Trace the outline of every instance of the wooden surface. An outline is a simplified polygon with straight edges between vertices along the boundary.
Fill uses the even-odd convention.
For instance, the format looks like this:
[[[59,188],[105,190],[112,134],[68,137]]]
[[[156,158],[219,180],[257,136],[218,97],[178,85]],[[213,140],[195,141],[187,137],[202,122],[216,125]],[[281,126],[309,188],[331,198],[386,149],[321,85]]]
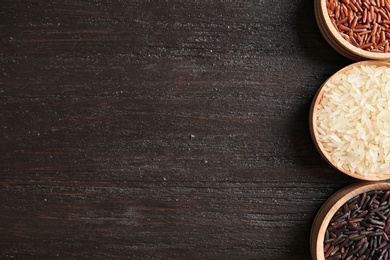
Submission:
[[[338,172],[326,163],[318,153],[311,140],[308,122],[310,103],[320,85],[332,74],[352,62],[337,53],[326,43],[315,22],[313,1],[302,0],[258,1],[28,1],[2,0],[0,6],[0,118],[1,122],[0,235],[0,258],[137,259],[310,259],[309,233],[316,213],[328,197],[341,188],[356,181]]]

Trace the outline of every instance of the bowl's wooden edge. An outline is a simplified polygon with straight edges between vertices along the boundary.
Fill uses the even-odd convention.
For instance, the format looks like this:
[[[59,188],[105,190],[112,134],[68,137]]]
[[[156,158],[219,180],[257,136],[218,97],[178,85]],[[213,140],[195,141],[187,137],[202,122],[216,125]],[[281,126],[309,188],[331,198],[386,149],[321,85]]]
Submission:
[[[321,33],[329,45],[340,54],[349,59],[356,61],[363,60],[363,58],[352,54],[347,51],[340,42],[336,41],[332,36],[327,27],[328,27],[324,20],[325,19],[322,12],[321,5],[322,0],[315,0],[315,15],[317,24]]]

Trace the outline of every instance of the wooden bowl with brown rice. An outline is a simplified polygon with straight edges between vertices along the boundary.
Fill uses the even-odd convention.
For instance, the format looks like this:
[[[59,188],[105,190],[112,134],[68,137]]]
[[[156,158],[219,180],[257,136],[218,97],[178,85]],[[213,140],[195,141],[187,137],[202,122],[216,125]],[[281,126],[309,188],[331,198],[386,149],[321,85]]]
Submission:
[[[348,58],[356,61],[365,60],[381,60],[390,61],[390,1],[377,0],[373,1],[334,0],[315,0],[314,3],[316,20],[319,28],[326,41],[338,52]]]

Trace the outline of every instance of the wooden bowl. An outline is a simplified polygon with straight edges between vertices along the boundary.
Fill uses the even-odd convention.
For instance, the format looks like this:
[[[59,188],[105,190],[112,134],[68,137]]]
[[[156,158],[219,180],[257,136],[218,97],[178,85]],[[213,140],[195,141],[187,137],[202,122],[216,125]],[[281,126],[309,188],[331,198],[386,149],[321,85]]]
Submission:
[[[340,167],[337,167],[336,163],[332,160],[331,155],[327,152],[325,150],[319,138],[317,130],[317,108],[323,96],[327,84],[331,79],[339,74],[351,69],[353,66],[369,65],[386,66],[390,67],[390,63],[382,61],[360,61],[345,67],[334,74],[327,80],[323,84],[319,89],[316,94],[312,102],[310,110],[309,119],[309,125],[311,136],[315,146],[319,152],[322,157],[331,165],[338,170],[352,177],[363,180],[372,181],[377,181],[390,179],[390,174],[378,175],[368,177],[354,172],[347,171]]]
[[[376,190],[383,190],[385,191],[390,190],[390,183],[386,182],[360,182],[348,186],[340,190],[331,196],[322,206],[318,212],[313,222],[310,237],[310,245],[311,255],[313,260],[324,260],[324,245],[325,233],[330,222],[332,218],[338,209],[344,205],[347,201],[365,192]]]
[[[379,60],[390,61],[390,52],[384,53],[373,52],[364,50],[355,46],[342,37],[333,25],[329,16],[326,4],[327,0],[315,0],[314,4],[315,10],[314,8],[317,23],[320,30],[322,34],[328,43],[338,52],[342,55],[350,59],[355,61],[368,60]]]

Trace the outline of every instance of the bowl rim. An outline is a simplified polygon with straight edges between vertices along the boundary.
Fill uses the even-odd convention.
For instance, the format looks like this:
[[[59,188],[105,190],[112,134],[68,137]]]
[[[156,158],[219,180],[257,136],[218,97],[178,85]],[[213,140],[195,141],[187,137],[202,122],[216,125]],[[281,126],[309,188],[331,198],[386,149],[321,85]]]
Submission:
[[[386,180],[390,179],[390,173],[382,175],[376,176],[364,176],[360,174],[350,172],[338,167],[331,158],[329,153],[326,152],[322,144],[319,140],[318,133],[316,130],[317,126],[316,108],[319,103],[320,102],[329,81],[335,76],[346,71],[351,69],[356,66],[369,65],[386,66],[390,68],[390,63],[385,61],[373,60],[367,60],[365,61],[361,61],[350,64],[336,72],[327,79],[325,81],[320,87],[317,91],[312,101],[309,113],[309,124],[310,134],[314,144],[316,148],[325,161],[339,171],[351,177],[362,180],[371,181],[379,181]]]
[[[325,234],[327,228],[331,219],[337,210],[346,202],[352,198],[365,192],[376,190],[390,190],[390,183],[381,181],[365,181],[351,184],[339,190],[328,198],[318,211],[315,217],[311,228],[310,235],[310,248],[312,259],[319,260],[324,260],[323,246]]]
[[[336,41],[336,43],[342,46],[349,52],[359,57],[364,59],[375,60],[390,60],[390,52],[386,53],[382,53],[370,52],[359,48],[350,43],[341,36],[339,32],[335,29],[332,23],[327,11],[326,2],[328,0],[317,0],[320,1],[321,17],[325,22],[325,25],[329,32],[331,37]]]
[[[340,54],[344,56],[349,59],[356,61],[364,60],[364,58],[353,54],[353,53],[347,51],[347,49],[343,47],[343,45],[338,42],[331,34],[327,28],[328,26],[325,22],[323,17],[321,5],[321,0],[315,0],[314,10],[317,24],[321,33],[330,46]]]

